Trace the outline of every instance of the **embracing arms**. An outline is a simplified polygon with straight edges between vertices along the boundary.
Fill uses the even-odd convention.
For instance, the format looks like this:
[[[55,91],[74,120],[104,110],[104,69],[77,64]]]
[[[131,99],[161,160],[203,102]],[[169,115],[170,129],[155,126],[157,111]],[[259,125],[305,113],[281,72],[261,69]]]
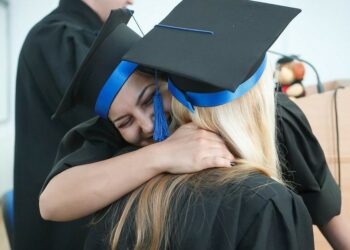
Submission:
[[[234,158],[220,137],[213,133],[199,129],[192,124],[188,124],[181,127],[170,137],[166,140],[162,142],[150,145],[140,149],[105,160],[89,164],[85,164],[70,168],[58,174],[50,180],[40,196],[39,202],[40,212],[43,218],[47,220],[60,221],[67,221],[77,219],[95,212],[105,207],[123,196],[139,186],[151,178],[163,172],[169,172],[174,174],[183,173],[189,173],[212,167],[229,167]]]

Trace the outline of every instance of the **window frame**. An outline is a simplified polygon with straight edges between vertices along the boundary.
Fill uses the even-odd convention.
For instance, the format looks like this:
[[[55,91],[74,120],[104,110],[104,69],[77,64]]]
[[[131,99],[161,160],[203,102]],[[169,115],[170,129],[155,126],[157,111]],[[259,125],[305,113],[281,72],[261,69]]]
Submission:
[[[0,105],[5,105],[5,107],[0,109],[1,110],[0,115],[0,124],[6,123],[9,119],[10,113],[10,108],[11,94],[10,89],[11,85],[10,80],[11,69],[10,50],[10,31],[9,27],[10,23],[9,8],[9,2],[6,0],[0,0],[0,7],[4,12],[4,16],[3,20],[6,21],[4,25],[5,29],[2,33],[4,35],[0,35],[0,39],[3,39],[4,45],[5,56],[1,57],[0,60],[4,60],[4,66],[3,70],[4,76],[4,83],[0,83]]]

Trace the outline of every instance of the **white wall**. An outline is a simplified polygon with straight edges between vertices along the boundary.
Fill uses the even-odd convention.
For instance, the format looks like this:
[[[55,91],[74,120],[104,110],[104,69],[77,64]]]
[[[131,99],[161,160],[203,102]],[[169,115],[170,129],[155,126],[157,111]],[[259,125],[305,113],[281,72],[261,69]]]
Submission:
[[[291,24],[280,38],[271,49],[285,53],[297,54],[314,64],[320,73],[321,80],[330,80],[344,78],[350,78],[350,74],[349,63],[346,59],[350,58],[350,51],[349,47],[350,35],[350,23],[348,15],[350,8],[350,1],[346,0],[337,0],[333,1],[325,0],[312,1],[294,0],[265,0],[264,2],[284,5],[301,8],[303,11]],[[14,132],[14,96],[17,59],[21,46],[28,31],[34,24],[57,5],[58,0],[10,0],[10,26],[11,30],[10,35],[11,46],[10,51],[10,88],[11,96],[10,115],[9,119],[6,123],[0,124],[0,194],[6,190],[11,188],[13,184],[13,154]],[[135,16],[145,32],[147,32],[169,12],[180,0],[135,0],[135,5],[131,7],[135,12]],[[307,68],[305,83],[310,84],[315,82],[314,74]],[[131,22],[129,25],[137,31],[136,25]]]
[[[277,4],[281,4],[302,9],[302,11],[289,26],[286,31],[275,44],[272,49],[278,50],[277,48],[285,53],[297,54],[314,64],[320,75],[322,81],[329,81],[329,80],[350,78],[350,63],[346,60],[350,58],[350,18],[349,14],[350,6],[350,1],[346,0],[336,0],[332,1],[326,0],[309,1],[297,0],[268,0],[270,1],[263,1]],[[311,84],[316,82],[315,77],[310,68],[307,68],[305,81],[306,85]]]

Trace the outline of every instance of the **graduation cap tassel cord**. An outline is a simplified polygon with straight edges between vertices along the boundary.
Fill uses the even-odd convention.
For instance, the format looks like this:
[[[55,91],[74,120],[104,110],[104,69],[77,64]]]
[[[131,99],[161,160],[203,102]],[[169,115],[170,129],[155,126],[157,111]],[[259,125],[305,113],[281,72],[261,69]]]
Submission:
[[[143,37],[144,35],[144,33],[136,19],[135,16],[134,16],[132,11],[128,9],[129,12],[131,16],[135,22],[142,35]]]
[[[165,140],[169,135],[169,133],[167,121],[163,108],[163,103],[161,94],[159,90],[157,71],[156,69],[155,74],[155,78],[156,90],[153,101],[154,111],[154,128],[153,139],[155,142],[159,142]]]
[[[160,27],[164,28],[180,30],[185,31],[190,31],[194,32],[203,33],[214,35],[214,33],[215,32],[206,30],[190,28],[174,26],[173,25],[157,24],[159,25],[155,25],[155,27]]]

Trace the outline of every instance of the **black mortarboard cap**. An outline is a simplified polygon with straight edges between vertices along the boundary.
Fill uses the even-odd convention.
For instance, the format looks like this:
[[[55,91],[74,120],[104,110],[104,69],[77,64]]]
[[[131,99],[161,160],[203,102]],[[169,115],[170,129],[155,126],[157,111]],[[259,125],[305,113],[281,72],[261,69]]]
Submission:
[[[169,89],[172,93],[177,92],[184,101],[196,106],[214,106],[226,103],[229,99],[222,101],[218,100],[227,98],[217,95],[204,97],[204,102],[200,102],[202,97],[197,93],[219,93],[223,91],[233,93],[236,99],[251,88],[253,83],[257,82],[265,67],[265,55],[267,51],[290,22],[301,11],[298,9],[246,0],[183,0],[160,24],[155,26],[150,32],[125,55],[123,59],[168,73],[173,84]]]
[[[95,107],[96,101],[101,89],[105,84],[111,74],[119,64],[123,55],[130,49],[133,44],[134,44],[141,39],[136,33],[126,26],[131,17],[132,13],[129,9],[119,9],[111,12],[110,16],[106,21],[78,70],[77,71],[74,76],[69,87],[65,93],[53,117],[53,119],[77,105],[84,105],[93,110]]]

